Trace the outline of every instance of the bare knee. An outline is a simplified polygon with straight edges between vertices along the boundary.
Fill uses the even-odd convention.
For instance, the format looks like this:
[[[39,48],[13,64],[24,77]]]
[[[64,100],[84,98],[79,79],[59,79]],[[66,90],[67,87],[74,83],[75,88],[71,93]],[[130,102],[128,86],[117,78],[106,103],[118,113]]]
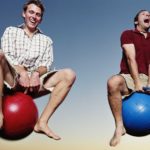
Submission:
[[[125,83],[123,77],[119,76],[121,75],[116,75],[114,76],[113,76],[109,79],[107,83],[107,87],[108,93],[111,93],[117,91],[121,91],[121,89],[124,83]]]
[[[63,72],[63,77],[65,81],[70,83],[71,84],[75,81],[76,77],[76,75],[74,71],[73,70],[68,68],[69,69],[64,69]]]

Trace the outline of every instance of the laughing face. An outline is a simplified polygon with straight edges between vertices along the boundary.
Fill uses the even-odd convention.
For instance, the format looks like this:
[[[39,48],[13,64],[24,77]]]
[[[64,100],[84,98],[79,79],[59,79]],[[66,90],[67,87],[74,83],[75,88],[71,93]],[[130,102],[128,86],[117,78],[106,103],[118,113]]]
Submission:
[[[42,19],[42,15],[41,8],[40,8],[34,4],[30,4],[29,6],[28,4],[27,10],[22,13],[23,19],[24,17],[25,24],[25,28],[27,28],[30,32],[34,32],[36,29],[36,28],[40,23]]]
[[[150,27],[150,13],[147,11],[143,11],[139,14],[138,19],[135,23],[136,23],[138,28],[142,30],[140,31],[145,30],[145,31],[148,30]]]

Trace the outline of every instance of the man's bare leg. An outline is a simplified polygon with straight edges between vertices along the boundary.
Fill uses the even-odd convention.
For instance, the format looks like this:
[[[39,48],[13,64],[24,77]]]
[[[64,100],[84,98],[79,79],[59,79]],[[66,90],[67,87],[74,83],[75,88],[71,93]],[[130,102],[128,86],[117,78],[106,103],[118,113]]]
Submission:
[[[120,142],[121,136],[125,134],[126,132],[126,131],[123,124],[122,115],[122,93],[126,94],[130,92],[129,91],[126,86],[124,78],[122,76],[116,75],[117,76],[113,76],[108,82],[108,99],[110,106],[111,109],[115,120],[115,124],[116,128],[113,136],[111,140],[110,141],[110,146],[115,146]]]
[[[2,128],[3,124],[3,118],[2,105],[2,96],[0,96],[0,130]]]
[[[1,93],[0,98],[0,130],[2,128],[3,124],[3,118],[2,105],[3,89],[3,69],[1,63],[0,64],[0,95]]]
[[[61,138],[52,131],[48,126],[48,121],[57,108],[63,101],[67,95],[71,88],[74,82],[76,77],[74,72],[72,70],[68,69],[64,69],[56,73],[46,82],[45,87],[47,88],[54,87],[53,92],[52,90],[51,96],[47,105],[39,119],[34,128],[34,131],[37,132],[42,132],[44,133],[51,138],[55,139],[56,140],[60,140]]]
[[[5,82],[6,81],[12,85],[14,84],[13,76],[12,75],[9,68],[4,55],[1,51],[0,53],[0,129],[2,128],[3,124],[3,119],[4,115],[3,117],[2,106],[3,94],[4,80],[5,78]]]
[[[1,93],[0,98],[0,130],[2,128],[3,124],[3,118],[2,105],[3,89],[3,85],[4,81],[3,76],[3,60],[4,56],[1,52],[0,54],[0,95]]]

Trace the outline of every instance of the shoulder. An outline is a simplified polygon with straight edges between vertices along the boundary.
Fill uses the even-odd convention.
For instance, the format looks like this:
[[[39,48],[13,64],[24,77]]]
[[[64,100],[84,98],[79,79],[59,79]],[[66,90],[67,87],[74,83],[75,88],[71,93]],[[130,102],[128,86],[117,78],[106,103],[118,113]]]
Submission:
[[[6,28],[5,31],[14,31],[18,29],[18,27],[10,26]]]
[[[126,35],[130,35],[134,33],[134,30],[126,30],[122,32],[121,36]]]
[[[12,35],[16,33],[20,28],[12,26],[10,26],[6,28],[4,32],[4,34],[11,34]]]
[[[135,30],[126,30],[124,31],[123,31],[120,38],[122,39],[120,40],[125,39],[133,39],[135,32]]]
[[[121,44],[121,45],[126,44],[130,44],[134,42],[134,35],[135,31],[133,30],[126,30],[124,31],[123,31],[120,38]]]
[[[40,37],[41,35],[42,40],[50,44],[54,43],[53,42],[52,38],[51,37],[46,35],[42,33],[39,33]]]

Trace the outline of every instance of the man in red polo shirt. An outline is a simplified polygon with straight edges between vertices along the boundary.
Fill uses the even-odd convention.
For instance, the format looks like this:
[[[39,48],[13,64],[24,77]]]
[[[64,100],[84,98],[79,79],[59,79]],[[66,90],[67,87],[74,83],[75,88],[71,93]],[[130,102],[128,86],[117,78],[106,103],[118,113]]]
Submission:
[[[131,94],[131,92],[137,91],[144,92],[143,87],[147,86],[148,82],[148,67],[150,63],[150,34],[148,31],[150,27],[150,14],[147,10],[142,10],[137,13],[137,14],[134,19],[135,30],[127,30],[122,33],[121,38],[121,46],[123,51],[122,56],[122,58],[120,66],[121,69],[119,74],[111,77],[108,81],[108,99],[113,116],[114,116],[115,124],[116,129],[112,138],[110,141],[110,146],[116,146],[119,142],[121,138],[121,136],[125,134],[127,132],[126,131],[123,124],[122,115],[122,96],[125,96]]]

